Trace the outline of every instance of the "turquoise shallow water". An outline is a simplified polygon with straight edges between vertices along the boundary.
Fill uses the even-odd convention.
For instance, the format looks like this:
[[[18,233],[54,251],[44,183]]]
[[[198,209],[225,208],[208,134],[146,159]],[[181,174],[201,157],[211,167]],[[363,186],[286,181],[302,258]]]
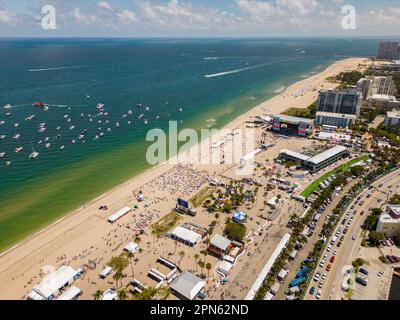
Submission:
[[[379,41],[370,39],[349,40],[333,39],[276,39],[160,40],[100,39],[4,40],[0,41],[0,107],[10,103],[11,109],[0,108],[0,121],[6,121],[0,128],[0,135],[6,136],[0,143],[0,152],[6,152],[4,159],[0,159],[0,251],[112,187],[149,168],[145,160],[145,135],[149,129],[158,127],[166,129],[169,120],[179,120],[181,128],[188,127],[198,129],[207,127],[207,119],[216,119],[215,127],[221,127],[251,108],[276,94],[285,87],[307,76],[320,71],[336,60],[351,56],[374,56]],[[43,101],[50,106],[47,112],[32,106],[34,101]],[[41,153],[38,159],[32,161],[27,157],[33,149]],[[99,115],[95,105],[104,103],[106,115]],[[38,127],[41,122],[46,122],[46,132],[38,133]],[[14,148],[24,146],[23,153],[15,154]],[[77,136],[85,129],[84,144]],[[31,121],[24,121],[28,115],[37,116]],[[100,139],[93,140],[101,131],[105,134]],[[17,140],[11,137],[18,132],[22,136]],[[45,137],[52,146],[45,148]],[[11,166],[5,166],[5,161],[12,161]],[[61,145],[66,146],[63,151],[58,150]],[[144,104],[141,109],[136,104]]]

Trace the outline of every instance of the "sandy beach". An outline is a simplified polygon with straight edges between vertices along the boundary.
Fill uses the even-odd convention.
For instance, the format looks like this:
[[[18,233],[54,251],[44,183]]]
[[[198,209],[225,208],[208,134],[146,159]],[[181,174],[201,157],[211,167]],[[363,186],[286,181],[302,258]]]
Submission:
[[[156,259],[161,256],[167,258],[180,266],[182,270],[200,271],[193,256],[207,246],[203,243],[193,248],[180,244],[176,244],[171,239],[154,237],[151,232],[150,225],[171,212],[178,197],[189,199],[206,186],[211,179],[216,178],[220,179],[235,178],[234,168],[238,165],[220,164],[192,164],[193,159],[189,157],[182,163],[178,165],[167,163],[155,167],[132,179],[90,202],[15,246],[0,254],[0,299],[24,299],[26,295],[48,270],[56,269],[63,265],[69,265],[77,269],[87,264],[89,260],[94,260],[98,263],[96,269],[87,271],[84,277],[76,281],[76,285],[83,291],[82,299],[92,299],[92,295],[97,289],[105,290],[114,286],[111,276],[105,280],[99,280],[98,274],[110,258],[121,253],[124,246],[142,232],[140,246],[143,250],[136,258],[133,277],[129,267],[127,271],[128,275],[124,280],[124,286],[135,277],[150,286],[156,285],[146,275],[149,268],[157,268]],[[358,69],[360,64],[365,64],[368,60],[364,58],[350,58],[335,63],[322,72],[294,84],[278,95],[254,108],[236,119],[223,129],[230,131],[246,128],[246,121],[253,120],[255,116],[278,114],[289,108],[305,108],[316,100],[319,90],[331,89],[337,86],[325,79],[341,72]],[[291,213],[286,216],[280,216],[269,225],[268,237],[258,239],[261,244],[256,250],[250,246],[246,249],[255,253],[251,257],[243,254],[231,274],[231,279],[240,279],[241,286],[234,285],[235,281],[229,286],[230,295],[226,294],[225,298],[242,299],[254,280],[254,276],[262,267],[270,253],[283,235],[283,228]],[[311,144],[310,140],[301,138],[281,139],[269,133],[265,138],[276,145],[260,154],[255,159],[274,159],[282,148],[298,150]],[[260,196],[255,206],[247,211],[253,219],[248,224],[247,229],[255,230],[266,222],[258,216],[264,200]],[[183,217],[180,223],[191,222],[207,228],[215,215],[200,209],[196,217]],[[107,223],[107,217],[124,206],[134,206],[138,207],[115,223]],[[209,291],[209,297],[217,299],[223,297],[227,288],[220,287]],[[210,289],[217,258],[208,256],[206,261],[212,263],[213,269],[210,273]],[[214,233],[222,233],[224,221],[220,217]],[[245,276],[240,270],[250,265],[251,275]],[[145,197],[145,201],[138,203],[136,197],[140,190]],[[262,131],[258,130],[255,137],[256,141],[262,141]],[[107,205],[108,211],[98,210],[101,205]],[[285,208],[294,210],[293,204],[288,202]],[[185,251],[184,258],[177,255],[180,251]]]

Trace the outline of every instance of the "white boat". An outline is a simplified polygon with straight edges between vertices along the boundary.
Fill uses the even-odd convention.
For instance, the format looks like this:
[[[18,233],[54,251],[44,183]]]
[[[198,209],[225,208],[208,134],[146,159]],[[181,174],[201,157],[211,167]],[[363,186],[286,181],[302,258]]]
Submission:
[[[160,117],[158,114],[156,117],[156,119],[157,121]]]
[[[14,128],[18,128],[19,127],[19,123],[15,123],[14,126]]]
[[[30,115],[26,117],[25,120],[25,121],[29,121],[35,118],[37,116],[33,115]]]
[[[24,148],[22,147],[17,147],[15,150],[16,154],[17,153],[21,152]]]
[[[11,161],[7,161],[5,164],[6,166],[10,166],[12,162]]]
[[[85,136],[84,134],[80,134],[78,138],[80,139],[78,140],[82,140]]]
[[[131,125],[131,121],[126,122],[129,124],[127,125]]]
[[[49,141],[50,138],[49,137],[45,137],[45,140],[46,142]]]
[[[56,129],[57,131],[61,130],[61,127],[57,127]]]
[[[142,108],[143,105],[141,104],[137,104],[138,109],[139,108]]]
[[[151,109],[148,107],[147,106],[145,110],[148,111]]]
[[[100,110],[104,108],[104,104],[98,103],[96,108]]]
[[[128,115],[132,115],[133,113],[133,111],[132,110],[128,110]]]
[[[74,130],[75,128],[75,126],[73,125],[72,126],[71,125],[69,129],[71,130]]]
[[[71,119],[69,118],[68,117],[67,122],[71,122]]]
[[[4,115],[8,116],[11,116],[12,114],[9,112]]]
[[[179,108],[179,111],[182,112],[184,110],[181,108]]]
[[[15,139],[19,139],[20,135],[21,134],[16,134],[12,137]]]
[[[43,141],[41,139],[39,142],[38,140],[38,144],[42,144]]]
[[[43,109],[44,111],[48,111],[49,109],[46,105]]]
[[[39,126],[41,128],[45,127],[46,123],[44,122],[42,123],[40,123]]]
[[[1,152],[0,154],[0,158],[4,158],[6,154],[5,152]]]
[[[121,126],[120,125],[117,121],[116,126],[117,128]]]
[[[45,131],[46,129],[47,128],[43,127],[39,129],[38,132],[41,133]]]
[[[102,131],[100,134],[100,137],[104,136],[104,133]]]
[[[6,122],[2,120],[1,122],[0,120],[0,125],[2,125]]]
[[[47,148],[49,148],[51,145],[51,143],[46,143],[45,146]]]
[[[64,115],[64,119],[67,119],[69,117],[66,113],[66,115]]]
[[[122,118],[126,118],[127,116],[128,115],[124,114],[123,113]]]
[[[35,152],[32,152],[29,156],[30,159],[35,159],[39,156],[39,152],[33,151]]]
[[[144,124],[147,125],[148,124],[148,120],[144,120]]]
[[[94,140],[98,140],[99,139],[99,135],[96,135],[94,138]]]
[[[76,143],[76,140],[72,140],[71,143],[74,144]]]
[[[13,107],[9,104],[6,105],[2,108],[6,109],[10,109]]]
[[[111,128],[107,128],[107,131],[110,132],[111,132]]]
[[[1,135],[0,138],[0,140],[2,140],[6,138],[6,135]]]
[[[138,119],[140,119],[144,117],[144,114],[140,114],[138,117]]]
[[[59,150],[64,150],[65,146],[63,145],[59,147]]]

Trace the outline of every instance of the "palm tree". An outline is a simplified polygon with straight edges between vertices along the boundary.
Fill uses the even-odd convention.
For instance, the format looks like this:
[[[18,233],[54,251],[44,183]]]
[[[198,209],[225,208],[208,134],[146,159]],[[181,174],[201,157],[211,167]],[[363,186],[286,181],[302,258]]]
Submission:
[[[176,240],[174,240],[175,248],[174,254],[176,254],[177,247],[178,245],[178,241]]]
[[[118,281],[121,281],[121,287],[122,285],[122,280],[124,277],[123,273],[121,272],[123,271],[117,270],[113,276],[113,280],[115,280],[116,288],[118,292]]]
[[[203,261],[199,261],[198,264],[199,265],[201,269],[201,273],[203,274],[203,268],[205,267],[205,263]]]
[[[121,300],[127,300],[128,296],[128,295],[125,289],[122,289],[117,292],[118,296],[118,299]]]
[[[101,300],[101,299],[103,295],[103,291],[99,290],[98,290],[92,295],[95,301],[96,300]]]
[[[131,270],[132,272],[132,277],[134,277],[134,273],[133,262],[134,256],[135,256],[133,252],[128,252],[126,255],[128,259],[130,259]]]
[[[208,276],[209,278],[210,271],[212,267],[211,263],[207,263],[205,266],[208,271]]]
[[[170,289],[167,287],[162,287],[157,289],[153,287],[143,289],[141,293],[136,294],[133,296],[133,300],[152,300],[156,298],[159,298],[160,300],[164,300],[168,297],[170,293]]]
[[[185,252],[184,251],[180,251],[179,254],[180,258],[179,263],[180,264],[185,255]]]
[[[198,261],[200,257],[200,255],[196,253],[194,256],[194,257],[196,264],[195,262],[196,269],[196,273],[197,271]]]

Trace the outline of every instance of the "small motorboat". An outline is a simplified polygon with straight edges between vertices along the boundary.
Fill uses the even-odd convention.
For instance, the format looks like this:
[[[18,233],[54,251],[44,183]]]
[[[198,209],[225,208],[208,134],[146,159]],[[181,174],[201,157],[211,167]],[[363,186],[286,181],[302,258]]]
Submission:
[[[46,105],[45,104],[44,102],[35,102],[34,105],[36,107],[40,107],[42,108]]]
[[[4,158],[6,154],[5,152],[0,152],[0,158]]]
[[[22,147],[17,147],[15,150],[16,154],[17,153],[21,152],[24,148]]]
[[[35,152],[32,152],[29,156],[30,159],[35,159],[39,156],[39,152],[33,151]]]

